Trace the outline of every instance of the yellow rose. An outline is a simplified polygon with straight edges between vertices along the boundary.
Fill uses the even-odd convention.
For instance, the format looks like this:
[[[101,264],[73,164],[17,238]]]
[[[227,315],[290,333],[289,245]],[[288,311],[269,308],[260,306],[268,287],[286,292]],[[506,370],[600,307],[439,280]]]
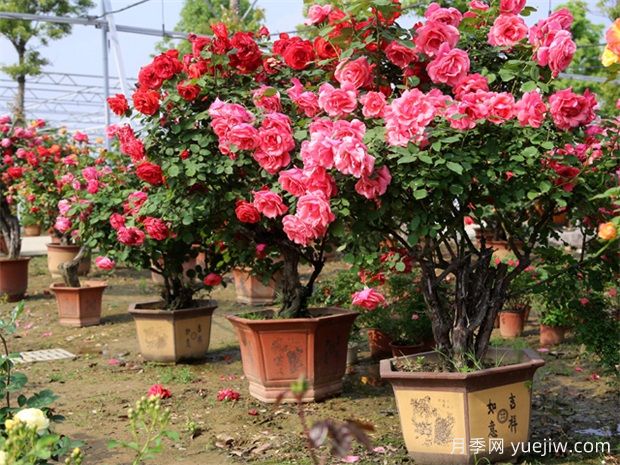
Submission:
[[[617,235],[617,229],[615,225],[611,222],[607,222],[599,225],[598,232],[598,237],[603,240],[609,241],[615,239]]]
[[[19,411],[14,417],[14,419],[26,424],[30,428],[36,429],[37,433],[41,433],[49,427],[49,419],[47,418],[42,410],[35,408],[27,408]]]
[[[608,46],[606,46],[602,55],[601,60],[604,67],[609,67],[615,64],[620,63],[620,56],[616,55]]]

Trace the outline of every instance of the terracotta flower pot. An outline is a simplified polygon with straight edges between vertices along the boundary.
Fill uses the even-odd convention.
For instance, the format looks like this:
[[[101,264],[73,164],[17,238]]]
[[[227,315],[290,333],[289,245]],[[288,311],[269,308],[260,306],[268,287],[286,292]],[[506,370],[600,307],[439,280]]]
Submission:
[[[196,257],[191,257],[186,260],[183,264],[183,271],[184,275],[189,283],[189,279],[186,274],[190,270],[195,270],[197,266],[205,267],[205,263],[206,259],[204,252],[199,252]],[[162,276],[154,272],[151,272],[151,278],[153,282],[158,285],[163,286],[164,284],[164,280]],[[201,246],[198,245],[194,245],[193,248],[197,248]],[[194,281],[198,281],[197,277]]]
[[[41,226],[37,224],[38,225],[30,225],[24,226],[24,236],[27,237],[36,237],[41,235]]]
[[[411,355],[420,353],[424,352],[428,350],[426,344],[422,343],[417,344],[413,345],[406,345],[390,342],[389,345],[393,357],[397,357]]]
[[[251,269],[247,268],[234,268],[233,275],[235,286],[237,303],[252,305],[269,305],[274,302],[280,274],[278,273],[272,277],[268,285],[263,284],[262,280],[251,274]]]
[[[50,286],[50,290],[55,294],[58,306],[59,322],[62,326],[79,327],[97,325],[100,323],[103,293],[107,287],[107,283],[103,281],[86,281],[82,283],[82,287],[67,287],[61,283],[55,283]]]
[[[521,312],[499,312],[500,326],[500,335],[505,338],[515,338],[521,336],[523,332],[524,324],[524,314]]]
[[[540,346],[550,346],[559,344],[563,342],[565,337],[566,327],[559,327],[549,326],[541,324],[540,327]]]
[[[303,399],[304,402],[316,401],[339,394],[342,388],[346,365],[348,340],[352,325],[358,313],[337,308],[311,309],[312,317],[291,319],[248,319],[233,315],[226,316],[235,329],[239,340],[244,373],[249,382],[249,391],[252,396],[264,402],[273,403],[284,392],[283,403],[297,401],[289,391],[290,384],[302,375],[307,379],[309,388]]]
[[[75,245],[64,245],[49,243],[51,244],[47,244],[48,270],[53,278],[63,278],[58,268],[60,264],[73,260],[79,252],[81,246]],[[91,264],[90,261],[90,255],[86,255],[81,262],[78,269],[78,276],[85,276],[89,273]]]
[[[390,345],[392,341],[391,337],[382,331],[378,329],[374,328],[369,328],[367,331],[369,347],[370,353],[372,358],[379,359],[386,358],[392,355],[392,351]]]
[[[15,302],[20,300],[24,297],[28,287],[28,266],[30,259],[29,257],[20,257],[16,259],[0,258],[0,296],[5,296],[9,302]]]
[[[380,362],[381,376],[392,384],[399,413],[405,444],[409,453],[416,463],[427,465],[470,465],[487,457],[491,462],[515,459],[512,447],[528,441],[531,404],[531,389],[534,372],[545,363],[531,350],[491,349],[488,354],[494,359],[499,359],[512,364],[467,373],[453,372],[412,372],[398,371],[394,365],[395,359],[387,359]],[[421,356],[438,362],[440,355],[435,353],[425,353],[402,358],[413,360]],[[489,453],[491,436],[497,447],[497,441],[503,440],[503,451]],[[474,449],[473,438],[480,438],[485,449]]]
[[[145,360],[163,362],[178,362],[182,360],[192,360],[204,358],[209,347],[212,315],[217,306],[216,301],[211,300],[196,301],[196,305],[191,308],[172,310],[163,310],[163,303],[158,301],[132,304],[129,309],[129,313],[133,316],[135,322],[139,345],[142,356]]]

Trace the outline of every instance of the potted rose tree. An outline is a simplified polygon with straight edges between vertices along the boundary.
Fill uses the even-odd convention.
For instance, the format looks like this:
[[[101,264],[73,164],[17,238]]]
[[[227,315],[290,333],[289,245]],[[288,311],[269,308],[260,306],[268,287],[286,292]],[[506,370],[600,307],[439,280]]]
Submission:
[[[324,266],[329,247],[347,233],[342,219],[350,215],[351,197],[358,197],[368,204],[382,195],[389,184],[389,172],[375,161],[364,142],[366,127],[356,116],[362,116],[357,99],[362,87],[371,86],[371,68],[364,59],[338,70],[333,80],[337,50],[320,37],[314,42],[284,35],[272,45],[250,33],[240,32],[230,35],[223,25],[216,24],[210,37],[189,36],[193,52],[180,60],[173,49],[157,57],[140,71],[139,89],[131,96],[144,128],[141,135],[150,162],[138,161],[138,168],[161,169],[158,179],[171,185],[181,180],[199,195],[208,221],[202,229],[222,238],[237,267],[254,262],[239,251],[263,247],[280,255],[282,275],[281,309],[275,314],[229,316],[240,338],[244,370],[250,382],[250,394],[270,403],[303,373],[311,385],[303,400],[316,400],[338,393],[342,388],[348,335],[356,313],[335,308],[309,309],[309,300],[315,283]],[[129,108],[121,97],[112,101],[119,114],[126,114]],[[299,269],[303,263],[310,267],[309,277],[303,280]],[[361,215],[367,205],[356,211]],[[138,160],[145,156],[139,151]]]
[[[570,33],[571,15],[565,8],[529,28],[520,15],[524,3],[503,1],[492,6],[474,1],[466,12],[430,4],[423,23],[412,30],[402,29],[392,19],[399,13],[399,2],[373,2],[361,0],[352,2],[337,23],[330,24],[329,13],[319,38],[331,38],[342,51],[340,58],[351,64],[366,59],[372,68],[373,83],[392,94],[385,105],[380,93],[364,97],[367,109],[365,142],[372,153],[382,154],[376,162],[387,164],[393,180],[375,208],[367,207],[359,224],[352,223],[348,237],[365,262],[376,253],[370,230],[403,247],[421,266],[423,292],[438,351],[424,355],[420,364],[415,357],[382,361],[382,376],[393,383],[407,449],[422,463],[471,463],[475,454],[484,455],[489,449],[471,448],[465,438],[503,438],[505,443],[528,441],[532,375],[543,362],[532,351],[488,350],[495,317],[504,304],[514,279],[530,265],[534,248],[554,234],[553,213],[568,207],[567,214],[578,220],[586,210],[605,205],[590,201],[593,192],[602,192],[614,179],[609,174],[617,162],[617,142],[601,128],[593,125],[597,99],[587,90],[583,95],[553,86],[553,80],[570,62],[575,49]],[[499,224],[518,263],[511,271],[505,263],[496,264],[483,234],[476,246],[465,230],[465,216],[480,224]],[[315,7],[316,11],[334,11],[328,7]]]
[[[9,301],[17,301],[24,297],[28,286],[28,265],[30,258],[20,256],[21,250],[21,229],[19,219],[17,215],[18,193],[18,186],[24,174],[38,164],[39,160],[37,149],[43,142],[37,130],[45,124],[40,120],[27,127],[16,126],[9,116],[0,116],[0,134],[2,138],[0,142],[3,158],[3,162],[0,166],[0,230],[2,234],[3,250],[7,256],[0,259],[0,295],[6,295]]]

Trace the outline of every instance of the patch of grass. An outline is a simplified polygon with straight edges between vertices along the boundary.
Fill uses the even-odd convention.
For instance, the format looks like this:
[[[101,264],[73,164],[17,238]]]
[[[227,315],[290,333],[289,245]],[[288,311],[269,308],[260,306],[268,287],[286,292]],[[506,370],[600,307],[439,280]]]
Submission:
[[[490,344],[493,347],[502,347],[511,348],[517,350],[524,349],[529,347],[527,340],[522,338],[506,339],[499,337],[495,337],[491,339]]]
[[[177,367],[173,368],[169,367],[161,368],[158,377],[159,381],[163,384],[169,384],[173,383],[182,384],[189,384],[195,380],[195,376],[192,372],[189,367]]]

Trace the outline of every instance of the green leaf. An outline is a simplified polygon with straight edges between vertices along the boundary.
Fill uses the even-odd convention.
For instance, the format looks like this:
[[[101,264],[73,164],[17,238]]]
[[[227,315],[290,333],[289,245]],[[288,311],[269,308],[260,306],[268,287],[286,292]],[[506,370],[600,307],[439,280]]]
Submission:
[[[463,167],[459,164],[454,162],[448,161],[446,164],[447,168],[456,173],[460,175],[461,174],[463,173]]]
[[[536,82],[534,81],[528,81],[524,83],[523,83],[521,87],[521,91],[524,92],[529,92],[534,90],[538,87]]]
[[[413,194],[415,199],[420,200],[426,198],[428,195],[428,191],[425,189],[420,189],[413,192]]]

